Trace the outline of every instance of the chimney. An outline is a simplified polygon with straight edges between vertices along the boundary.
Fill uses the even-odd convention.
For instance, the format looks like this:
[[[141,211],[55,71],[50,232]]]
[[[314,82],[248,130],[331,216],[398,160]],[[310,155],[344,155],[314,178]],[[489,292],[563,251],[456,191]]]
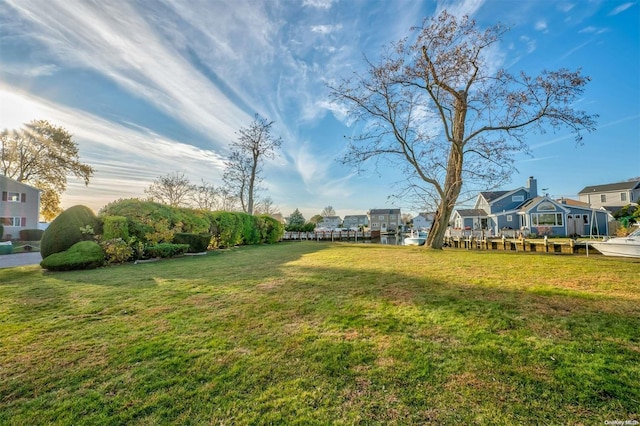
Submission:
[[[528,191],[529,195],[529,198],[534,198],[538,196],[537,187],[537,180],[532,176],[530,176],[527,181],[526,187]]]

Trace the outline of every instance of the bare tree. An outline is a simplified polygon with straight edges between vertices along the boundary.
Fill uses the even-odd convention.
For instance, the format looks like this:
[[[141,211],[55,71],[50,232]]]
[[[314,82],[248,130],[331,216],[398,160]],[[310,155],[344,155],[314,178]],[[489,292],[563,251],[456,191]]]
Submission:
[[[232,150],[225,164],[226,168],[223,180],[232,191],[237,194],[243,211],[253,215],[256,195],[262,180],[262,166],[264,159],[274,158],[276,151],[282,144],[282,139],[273,137],[271,133],[271,128],[274,122],[260,117],[256,114],[254,120],[248,127],[239,129],[238,140],[231,144]]]
[[[474,21],[464,17],[459,20],[445,11],[438,16],[425,21],[421,27],[413,29],[414,39],[406,38],[387,46],[378,65],[367,60],[368,74],[358,74],[336,86],[330,86],[334,99],[349,105],[350,117],[365,124],[361,134],[353,138],[343,162],[361,167],[371,158],[382,158],[397,162],[411,181],[429,186],[436,197],[437,210],[426,246],[441,249],[447,225],[464,183],[474,182],[494,186],[506,180],[513,170],[513,157],[517,152],[528,151],[526,139],[529,132],[566,127],[576,135],[576,142],[581,140],[580,131],[594,131],[596,116],[574,109],[574,104],[590,79],[577,70],[544,71],[535,78],[522,72],[516,75],[494,68],[490,56],[492,47],[504,36],[506,28],[498,24],[483,30],[478,29]]]
[[[336,213],[335,209],[331,206],[326,206],[323,210],[321,214],[322,217],[326,217],[335,216],[336,214]]]
[[[196,190],[196,186],[191,183],[184,173],[175,172],[157,178],[153,182],[144,192],[148,195],[151,200],[173,206],[186,206],[189,202]]]
[[[267,197],[262,199],[257,202],[254,210],[256,214],[274,215],[275,214],[280,213],[278,207],[274,203],[271,197]]]

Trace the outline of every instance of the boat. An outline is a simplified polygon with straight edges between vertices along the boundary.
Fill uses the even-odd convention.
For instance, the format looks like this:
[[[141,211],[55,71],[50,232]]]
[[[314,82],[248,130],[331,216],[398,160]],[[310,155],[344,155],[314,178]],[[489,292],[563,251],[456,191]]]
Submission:
[[[417,245],[421,246],[425,244],[427,238],[427,234],[423,232],[418,232],[410,231],[412,232],[408,236],[404,238],[404,245]]]
[[[615,256],[640,258],[640,228],[625,237],[616,237],[605,239],[599,242],[589,242],[588,244],[593,247],[605,256]]]

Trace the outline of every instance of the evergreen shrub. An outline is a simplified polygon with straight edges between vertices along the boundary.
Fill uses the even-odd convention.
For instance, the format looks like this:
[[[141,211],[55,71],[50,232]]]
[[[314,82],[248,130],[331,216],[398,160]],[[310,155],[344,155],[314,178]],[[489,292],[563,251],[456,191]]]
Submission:
[[[186,253],[190,245],[187,244],[160,243],[148,246],[145,249],[149,256],[152,257],[168,258]]]
[[[105,240],[117,239],[121,239],[124,241],[129,241],[129,235],[128,222],[126,217],[122,216],[106,216],[102,218],[103,222],[103,229],[102,238]]]
[[[19,235],[20,241],[40,241],[44,232],[43,230],[37,229],[24,229],[19,231]]]
[[[204,234],[182,233],[175,233],[174,236],[173,243],[178,244],[188,244],[189,246],[188,252],[193,253],[200,253],[206,251],[211,241],[211,234]]]
[[[92,232],[93,228],[97,226],[99,222],[92,210],[85,206],[81,205],[76,205],[60,213],[42,234],[40,249],[43,259],[55,253],[63,252],[79,242],[89,240],[93,238]]]
[[[52,271],[63,271],[74,270],[93,269],[102,266],[105,260],[105,256],[103,251],[99,244],[93,241],[81,241],[71,246],[68,250],[54,253],[44,258],[40,264],[42,268]]]

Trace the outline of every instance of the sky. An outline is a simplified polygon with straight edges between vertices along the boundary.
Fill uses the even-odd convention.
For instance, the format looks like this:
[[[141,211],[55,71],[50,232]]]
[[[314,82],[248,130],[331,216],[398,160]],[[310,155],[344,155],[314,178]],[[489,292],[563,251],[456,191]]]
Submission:
[[[264,166],[264,193],[286,217],[297,207],[308,220],[331,204],[338,215],[363,214],[374,208],[401,208],[404,213],[418,213],[412,202],[392,199],[402,178],[394,167],[368,165],[360,174],[338,161],[347,151],[347,138],[358,131],[330,97],[326,82],[337,81],[365,69],[365,56],[375,62],[386,44],[410,35],[410,29],[443,10],[457,16],[470,15],[482,27],[501,23],[510,27],[493,56],[496,68],[536,75],[543,69],[579,68],[592,79],[577,107],[599,116],[596,132],[584,134],[583,144],[577,146],[569,130],[530,136],[531,156],[519,155],[514,166],[519,170],[502,190],[522,187],[529,176],[536,176],[539,187],[554,197],[574,197],[585,186],[617,182],[640,176],[640,4],[636,1],[598,0],[233,0],[0,0],[0,129],[16,129],[33,119],[45,119],[70,131],[79,147],[80,160],[96,169],[88,187],[72,176],[62,200],[64,208],[81,203],[97,211],[109,202],[122,198],[145,197],[144,191],[156,178],[174,172],[183,173],[192,181],[220,185],[225,160],[240,128],[248,126],[256,113],[275,122],[271,133],[284,139],[280,154]]]

